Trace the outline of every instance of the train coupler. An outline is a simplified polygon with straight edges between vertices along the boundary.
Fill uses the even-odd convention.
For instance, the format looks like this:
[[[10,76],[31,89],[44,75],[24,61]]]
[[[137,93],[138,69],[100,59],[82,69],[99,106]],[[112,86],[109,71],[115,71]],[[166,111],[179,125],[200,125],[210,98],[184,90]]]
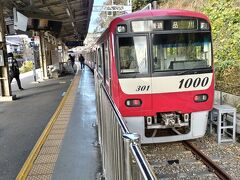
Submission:
[[[184,127],[188,127],[190,124],[190,114],[183,114],[172,112],[170,113],[157,113],[157,116],[149,116],[145,117],[145,125],[146,129],[164,129],[171,128]]]

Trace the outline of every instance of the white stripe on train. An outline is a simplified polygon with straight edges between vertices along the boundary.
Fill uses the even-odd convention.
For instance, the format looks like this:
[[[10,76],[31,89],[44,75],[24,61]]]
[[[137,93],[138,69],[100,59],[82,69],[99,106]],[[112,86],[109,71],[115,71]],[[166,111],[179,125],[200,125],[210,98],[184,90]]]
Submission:
[[[207,73],[205,74],[194,74],[188,75],[170,76],[158,77],[136,78],[129,78],[119,79],[119,81],[122,91],[126,94],[147,94],[158,93],[179,92],[194,91],[201,90],[205,90],[209,88],[211,84],[213,76],[213,73]]]

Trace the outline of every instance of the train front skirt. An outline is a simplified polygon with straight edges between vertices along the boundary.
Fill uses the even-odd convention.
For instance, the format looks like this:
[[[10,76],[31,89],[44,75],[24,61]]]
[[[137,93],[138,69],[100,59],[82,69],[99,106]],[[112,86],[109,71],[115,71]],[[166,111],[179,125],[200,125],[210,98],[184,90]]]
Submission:
[[[141,143],[143,144],[154,143],[158,143],[178,141],[185,140],[194,139],[202,137],[205,133],[207,128],[208,115],[209,111],[200,111],[202,112],[197,112],[191,113],[191,115],[188,128],[190,130],[186,133],[182,133],[178,131],[177,131],[175,127],[164,129],[154,129],[152,130],[152,134],[149,135],[149,130],[146,129],[146,118],[144,117],[124,117],[124,121],[125,120],[130,131],[131,132],[140,134],[141,138]],[[169,134],[170,130],[172,132]],[[165,136],[164,134],[163,132],[165,132]],[[165,131],[168,130],[169,132]]]

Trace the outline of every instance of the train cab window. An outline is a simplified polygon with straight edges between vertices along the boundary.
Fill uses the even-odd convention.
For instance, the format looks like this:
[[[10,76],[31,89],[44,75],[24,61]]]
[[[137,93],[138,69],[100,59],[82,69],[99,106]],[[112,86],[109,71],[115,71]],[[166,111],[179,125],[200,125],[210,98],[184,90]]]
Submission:
[[[147,48],[147,40],[146,36],[135,36],[133,37],[119,37],[119,53],[120,69],[120,73],[122,74],[131,73],[135,73],[144,74],[148,73]]]
[[[154,72],[165,71],[180,70],[193,69],[197,69],[208,68],[212,66],[212,62],[211,41],[210,33],[180,33],[178,34],[156,34],[152,35],[153,47],[153,68]]]

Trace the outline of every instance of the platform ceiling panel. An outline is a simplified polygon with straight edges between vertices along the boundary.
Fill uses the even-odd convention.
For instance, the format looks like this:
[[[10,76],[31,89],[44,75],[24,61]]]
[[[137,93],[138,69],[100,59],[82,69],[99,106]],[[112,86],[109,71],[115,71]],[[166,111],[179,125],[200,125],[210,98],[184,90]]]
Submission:
[[[60,33],[58,33],[58,37],[60,37],[64,42],[71,41],[84,40],[87,34],[93,5],[93,0],[7,0],[9,1],[4,1],[5,5],[5,9],[4,10],[5,16],[12,16],[12,8],[15,7],[20,12],[26,16],[30,18],[48,19],[51,20],[58,21],[62,22],[62,25]]]

